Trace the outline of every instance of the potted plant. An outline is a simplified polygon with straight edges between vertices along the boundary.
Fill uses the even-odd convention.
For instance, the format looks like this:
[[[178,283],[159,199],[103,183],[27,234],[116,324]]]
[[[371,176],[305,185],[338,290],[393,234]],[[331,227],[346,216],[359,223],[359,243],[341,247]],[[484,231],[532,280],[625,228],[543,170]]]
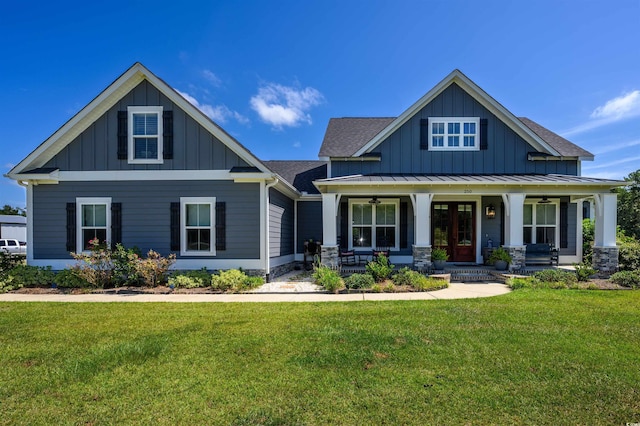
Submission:
[[[443,270],[446,262],[449,257],[446,250],[441,248],[436,248],[432,250],[431,259],[433,263],[435,269],[439,270]]]
[[[501,247],[494,249],[489,258],[489,263],[494,265],[496,269],[501,271],[506,270],[509,264],[511,263],[512,259],[507,250]]]

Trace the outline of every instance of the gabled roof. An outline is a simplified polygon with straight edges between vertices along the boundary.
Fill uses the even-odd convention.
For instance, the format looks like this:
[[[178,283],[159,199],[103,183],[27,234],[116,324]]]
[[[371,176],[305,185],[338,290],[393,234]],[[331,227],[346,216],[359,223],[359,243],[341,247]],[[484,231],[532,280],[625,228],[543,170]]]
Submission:
[[[525,117],[519,117],[519,120],[523,123],[542,139],[559,152],[561,156],[570,157],[578,157],[584,160],[593,160],[594,155],[557,134],[545,128],[539,124]]]
[[[9,171],[7,177],[13,177],[26,171],[42,167],[52,158],[63,149],[130,91],[145,79],[177,106],[183,110],[202,126],[211,133],[247,163],[258,168],[261,172],[270,173],[268,169],[247,149],[166,83],[155,75],[140,63],[136,62],[110,85],[18,164]]]
[[[394,132],[451,85],[455,83],[482,105],[495,115],[538,151],[554,156],[562,156],[559,152],[546,141],[528,127],[459,70],[455,69],[446,77],[370,140],[358,149],[352,156],[360,156],[374,149]]]
[[[331,118],[328,124],[319,154],[319,158],[328,157],[348,157],[353,155],[375,136],[393,122],[397,118],[391,117],[386,117],[382,118]]]
[[[323,161],[309,161],[303,160],[299,161],[289,160],[283,160],[281,161],[265,161],[264,164],[270,169],[295,187],[301,193],[305,192],[309,194],[319,194],[319,192],[313,183],[313,181],[327,178],[327,162]]]

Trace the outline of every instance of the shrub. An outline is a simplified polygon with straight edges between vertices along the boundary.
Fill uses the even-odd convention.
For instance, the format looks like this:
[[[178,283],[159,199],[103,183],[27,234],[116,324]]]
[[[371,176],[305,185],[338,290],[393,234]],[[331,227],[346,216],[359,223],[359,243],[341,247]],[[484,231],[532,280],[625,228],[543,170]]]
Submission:
[[[366,265],[366,269],[367,273],[371,274],[376,282],[382,282],[389,278],[392,272],[395,265],[390,264],[388,258],[383,255],[379,255],[375,261],[371,261]]]
[[[18,264],[13,268],[0,274],[0,291],[9,291],[25,287],[48,286],[54,281],[55,273],[51,271],[51,267],[38,267],[22,264]]]
[[[558,269],[544,269],[546,270],[539,271],[533,274],[533,278],[541,284],[546,284],[546,287],[553,288],[566,288],[577,282],[577,278],[576,274],[570,271]]]
[[[175,274],[168,279],[168,284],[176,288],[196,288],[207,287],[211,285],[211,275],[207,271],[205,267],[200,270],[180,272]]]
[[[619,251],[619,268],[623,271],[631,271],[640,270],[640,242],[631,237],[623,237],[618,239]]]
[[[214,289],[237,292],[257,287],[263,283],[262,277],[251,277],[246,275],[243,271],[236,269],[230,269],[232,270],[221,271],[217,274],[211,275],[211,284]]]
[[[136,270],[146,286],[155,287],[167,281],[168,274],[170,266],[175,262],[177,256],[173,253],[165,258],[158,253],[150,249],[146,259],[139,259],[136,264]]]
[[[593,245],[595,233],[595,221],[591,219],[584,219],[582,224],[583,232],[583,262],[588,264],[592,263]]]
[[[376,283],[371,287],[371,291],[375,293],[380,293],[383,291],[383,287],[381,284],[377,283]]]
[[[583,262],[579,264],[574,264],[576,272],[577,280],[581,282],[585,282],[589,280],[591,276],[592,276],[598,272],[589,265]]]
[[[512,277],[507,280],[507,284],[511,289],[515,290],[519,289],[532,288],[534,287],[534,282],[533,278],[529,277]]]
[[[344,283],[337,270],[335,270],[323,265],[319,265],[314,267],[314,271],[313,276],[315,284],[324,287],[328,291],[333,293],[337,293],[344,285]]]
[[[74,269],[65,269],[60,271],[55,275],[54,282],[58,288],[83,288],[88,287],[91,285],[83,279],[78,275]]]
[[[0,273],[7,271],[11,269],[20,264],[26,264],[24,259],[24,257],[13,255],[2,250],[0,250]]]
[[[122,244],[118,243],[115,249],[111,253],[111,257],[113,264],[113,275],[114,285],[140,285],[140,275],[137,268],[140,257],[140,252],[138,248],[134,248],[126,249]]]
[[[434,248],[431,253],[431,260],[434,261],[439,260],[446,261],[449,259],[449,255],[447,253],[446,249],[440,248]]]
[[[413,280],[411,286],[417,291],[432,291],[447,288],[449,285],[447,281],[430,277],[428,277],[418,273],[416,273],[417,277]]]
[[[392,276],[392,279],[395,285],[402,286],[412,286],[412,280],[416,274],[421,275],[417,272],[412,270],[407,267],[402,267],[397,273]]]
[[[355,273],[345,279],[344,283],[347,289],[360,289],[371,288],[375,283],[373,277],[369,274],[363,274]]]
[[[640,289],[640,269],[635,271],[620,271],[615,273],[611,275],[610,280],[615,283],[622,286],[627,287],[634,289]]]
[[[111,251],[104,242],[100,243],[98,239],[89,241],[90,247],[89,253],[71,253],[72,257],[78,262],[72,268],[77,276],[88,283],[95,288],[107,288],[112,286],[112,281],[114,270],[114,266],[111,257]]]
[[[388,282],[382,286],[382,288],[383,292],[387,293],[391,293],[396,292],[396,286],[392,283],[394,282]]]

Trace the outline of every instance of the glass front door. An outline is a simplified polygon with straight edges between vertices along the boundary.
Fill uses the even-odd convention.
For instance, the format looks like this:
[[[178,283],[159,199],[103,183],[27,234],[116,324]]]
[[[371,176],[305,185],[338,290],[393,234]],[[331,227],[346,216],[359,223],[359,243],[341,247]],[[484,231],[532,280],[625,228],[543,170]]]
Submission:
[[[432,203],[432,235],[433,247],[442,248],[446,250],[449,255],[449,261],[458,262],[475,262],[475,203],[461,203],[450,202],[446,203]]]

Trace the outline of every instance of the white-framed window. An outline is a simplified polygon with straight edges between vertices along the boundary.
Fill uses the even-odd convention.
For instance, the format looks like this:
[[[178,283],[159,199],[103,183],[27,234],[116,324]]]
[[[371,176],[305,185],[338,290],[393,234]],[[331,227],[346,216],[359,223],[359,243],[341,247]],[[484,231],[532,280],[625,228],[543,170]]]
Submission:
[[[349,219],[350,223],[349,232],[349,248],[358,248],[369,249],[387,247],[391,249],[398,249],[399,245],[399,199],[379,199],[380,204],[372,204],[366,199],[351,199],[349,202]]]
[[[181,205],[180,221],[181,225],[181,255],[211,256],[216,254],[215,247],[215,213],[216,197],[181,197],[180,201]]]
[[[94,198],[76,198],[76,252],[88,251],[91,247],[90,241],[98,239],[100,243],[110,242],[111,238],[111,197],[96,197]]]
[[[559,235],[559,203],[555,202],[539,204],[534,200],[531,201],[527,200],[524,205],[523,230],[523,239],[525,244],[547,243],[554,247],[558,247]]]
[[[429,150],[479,150],[480,146],[479,135],[480,119],[476,117],[475,118],[445,117],[431,117],[428,119],[429,125]]]
[[[128,162],[134,164],[156,164],[163,163],[163,123],[162,118],[163,106],[128,106]]]

